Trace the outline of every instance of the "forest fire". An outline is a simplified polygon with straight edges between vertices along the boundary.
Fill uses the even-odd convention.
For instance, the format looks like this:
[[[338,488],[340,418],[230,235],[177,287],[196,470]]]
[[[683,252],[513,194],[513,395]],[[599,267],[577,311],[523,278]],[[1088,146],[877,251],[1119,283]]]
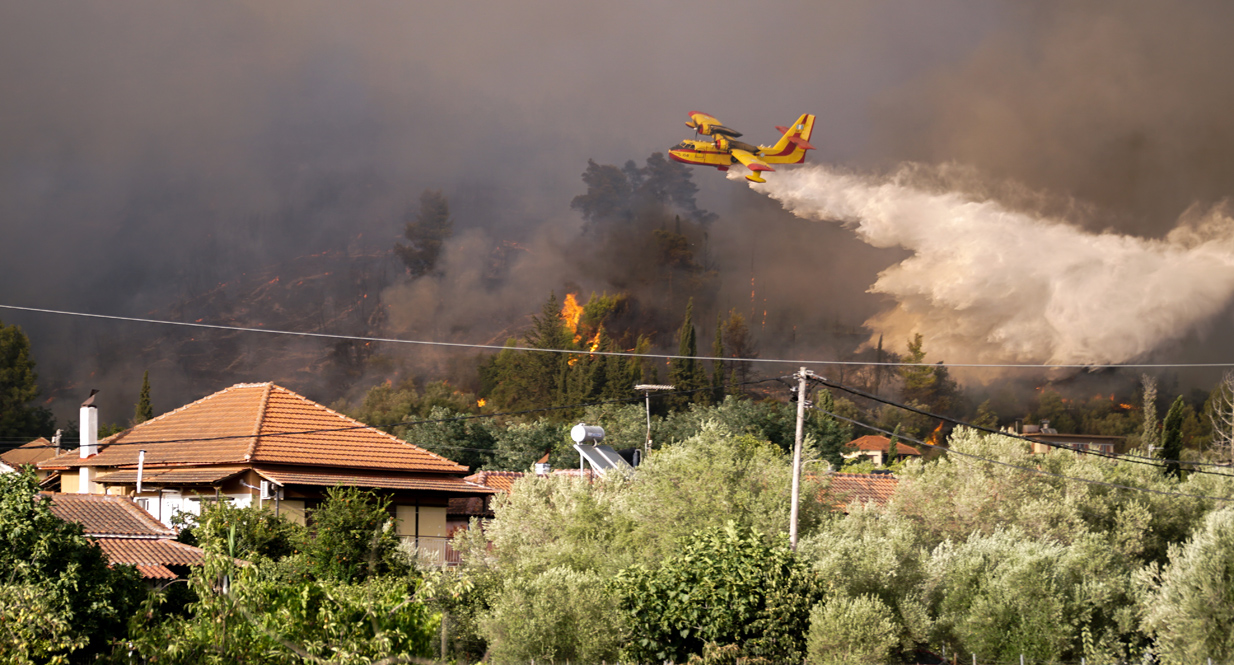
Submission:
[[[583,311],[583,307],[578,304],[575,294],[569,293],[565,297],[560,314],[561,318],[572,333],[575,333],[575,343],[582,339],[577,330]]]
[[[936,427],[927,438],[927,443],[934,446],[942,445],[943,430],[945,423],[941,420]]]

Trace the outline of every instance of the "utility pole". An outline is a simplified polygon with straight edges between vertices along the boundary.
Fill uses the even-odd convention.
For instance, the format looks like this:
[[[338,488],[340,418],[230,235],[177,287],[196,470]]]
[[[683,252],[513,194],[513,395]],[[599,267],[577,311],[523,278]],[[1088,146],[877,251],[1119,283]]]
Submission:
[[[645,396],[646,404],[646,420],[647,426],[644,456],[649,455],[652,440],[651,435],[650,398],[651,391],[668,390],[674,390],[674,385],[650,384],[639,384],[634,386],[635,390],[643,391]]]
[[[802,366],[795,376],[798,380],[797,395],[797,413],[795,443],[794,448],[790,524],[790,545],[792,550],[796,550],[798,538],[798,526],[800,491],[800,482],[802,458],[804,416],[806,407],[807,377],[814,374]]]

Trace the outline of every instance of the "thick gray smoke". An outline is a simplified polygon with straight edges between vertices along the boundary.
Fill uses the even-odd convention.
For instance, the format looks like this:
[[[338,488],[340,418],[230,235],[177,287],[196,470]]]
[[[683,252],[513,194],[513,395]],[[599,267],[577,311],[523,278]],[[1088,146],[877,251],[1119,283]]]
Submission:
[[[840,222],[852,228],[863,241],[877,247],[903,247],[913,255],[881,272],[869,291],[895,298],[895,307],[866,321],[869,328],[899,343],[920,332],[931,349],[953,362],[1012,362],[1066,364],[1121,363],[1138,359],[1168,342],[1177,341],[1224,309],[1234,295],[1234,222],[1221,208],[1185,218],[1163,239],[1147,239],[1109,232],[1095,234],[1061,221],[1008,209],[996,202],[914,188],[896,176],[856,175],[817,165],[774,173],[765,184],[751,186],[780,202],[791,213],[807,219]]]

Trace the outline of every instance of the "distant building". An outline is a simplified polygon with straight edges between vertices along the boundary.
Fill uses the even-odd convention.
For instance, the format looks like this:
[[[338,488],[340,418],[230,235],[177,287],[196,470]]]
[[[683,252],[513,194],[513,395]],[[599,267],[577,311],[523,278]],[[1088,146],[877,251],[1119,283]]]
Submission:
[[[1123,445],[1125,438],[1120,436],[1073,434],[1063,434],[1050,427],[1049,421],[1044,421],[1039,425],[1024,425],[1017,422],[1016,433],[1032,441],[1030,445],[1033,454],[1043,454],[1055,449],[1063,448],[1081,451],[1088,451],[1112,455]]]
[[[845,450],[840,453],[844,459],[853,459],[863,456],[870,458],[877,465],[882,466],[886,464],[891,442],[886,436],[872,435],[866,435],[853,440],[844,445]],[[899,458],[909,456],[920,457],[921,453],[910,446],[897,442],[896,453]]]
[[[59,452],[53,443],[45,438],[41,437],[0,454],[0,473],[6,473],[18,471],[24,467],[30,467],[34,469],[40,481],[44,480],[50,473],[38,468],[39,462],[55,457]]]
[[[836,510],[842,510],[854,502],[871,503],[884,507],[894,494],[900,481],[889,472],[877,474],[859,474],[833,473],[826,476],[829,484],[819,498]]]

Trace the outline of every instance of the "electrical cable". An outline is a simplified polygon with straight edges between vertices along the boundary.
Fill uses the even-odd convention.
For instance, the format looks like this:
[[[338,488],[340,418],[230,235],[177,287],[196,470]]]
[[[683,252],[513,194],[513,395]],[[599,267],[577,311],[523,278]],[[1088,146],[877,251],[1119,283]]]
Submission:
[[[1058,449],[1062,449],[1089,455],[1166,469],[1166,464],[1148,461],[1138,456],[1128,457],[1086,449],[1075,448],[1067,445],[1030,438],[1019,434],[1005,432],[944,415],[938,414],[871,394],[856,388],[835,382],[816,376],[809,376],[811,381],[847,392],[851,394],[915,413],[928,417],[992,434],[1005,436]],[[1158,459],[1157,462],[1212,466],[1222,466],[1203,463],[1186,462],[1179,460],[1168,460]],[[1192,469],[1190,473],[1224,476],[1229,475],[1200,469]]]
[[[617,351],[586,351],[574,349],[548,349],[544,348],[389,338],[295,331],[152,319],[0,304],[0,309],[121,321],[228,331],[274,334],[326,339],[476,349],[499,351],[509,350],[531,352],[661,359],[686,359],[715,361],[834,366],[931,367],[1024,369],[1083,369],[1212,368],[1234,368],[1234,362],[1218,363],[1175,363],[1079,364],[1071,363],[1049,364],[1013,363],[921,363],[754,358],[737,358],[706,356],[688,356]]]
[[[816,411],[846,422],[933,449],[943,451],[948,454],[953,454],[1045,476],[1126,490],[1137,491],[1169,496],[1192,498],[1223,502],[1234,501],[1234,499],[1151,489],[1054,473],[1035,468],[1018,465],[964,452],[930,443],[908,436],[900,434],[816,407]]]

